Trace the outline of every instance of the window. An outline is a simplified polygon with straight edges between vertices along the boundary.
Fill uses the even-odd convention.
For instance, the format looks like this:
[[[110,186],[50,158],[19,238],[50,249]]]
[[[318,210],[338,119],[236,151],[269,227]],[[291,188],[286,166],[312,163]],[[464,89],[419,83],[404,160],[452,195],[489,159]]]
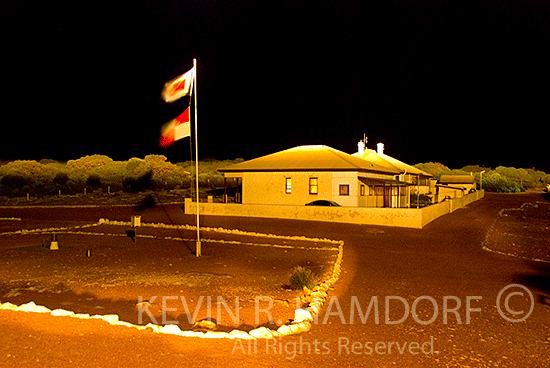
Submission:
[[[372,196],[374,195],[374,186],[369,186],[369,195]]]
[[[399,196],[399,187],[397,186],[393,186],[391,187],[392,189],[392,196]]]
[[[360,194],[361,196],[365,196],[365,185],[361,184],[360,189]]]
[[[340,184],[339,187],[339,195],[342,196],[349,196],[349,184]]]
[[[309,194],[318,194],[318,178],[314,177],[310,177],[309,180]]]
[[[285,177],[285,193],[290,194],[291,194],[291,189],[292,181],[291,177],[287,177],[286,179]]]
[[[375,195],[378,196],[383,196],[384,194],[384,187],[382,186],[375,186]]]

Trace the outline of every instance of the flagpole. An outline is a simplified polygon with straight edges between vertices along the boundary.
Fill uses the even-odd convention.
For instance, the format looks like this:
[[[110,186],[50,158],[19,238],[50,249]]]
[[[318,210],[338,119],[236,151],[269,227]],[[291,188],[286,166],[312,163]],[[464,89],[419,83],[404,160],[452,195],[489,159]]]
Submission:
[[[199,213],[199,173],[198,166],[199,162],[198,157],[198,140],[197,117],[197,77],[196,58],[193,59],[194,65],[194,77],[193,81],[194,95],[195,108],[194,109],[195,131],[195,154],[196,162],[195,166],[196,188],[196,222],[197,230],[196,253],[196,257],[201,257],[201,245],[200,236]]]

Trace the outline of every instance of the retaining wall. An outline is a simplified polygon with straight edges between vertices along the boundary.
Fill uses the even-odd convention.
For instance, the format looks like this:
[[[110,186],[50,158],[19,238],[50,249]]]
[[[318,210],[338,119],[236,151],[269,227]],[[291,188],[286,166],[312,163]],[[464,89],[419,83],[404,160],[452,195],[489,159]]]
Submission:
[[[253,217],[289,219],[373,225],[405,227],[421,229],[430,222],[441,216],[452,212],[467,205],[476,200],[483,198],[485,192],[481,190],[467,195],[461,198],[457,198],[419,209],[411,208],[378,208],[356,207],[332,207],[310,206],[276,205],[217,203],[199,203],[199,210],[201,215]],[[192,202],[190,198],[185,198],[185,214],[196,214],[196,203]]]

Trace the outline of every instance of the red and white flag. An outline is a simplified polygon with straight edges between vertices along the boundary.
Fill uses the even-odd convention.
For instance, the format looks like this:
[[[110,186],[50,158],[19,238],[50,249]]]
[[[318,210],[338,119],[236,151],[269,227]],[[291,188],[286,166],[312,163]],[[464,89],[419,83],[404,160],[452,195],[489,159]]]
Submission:
[[[180,115],[176,118],[164,125],[161,129],[161,135],[159,143],[161,147],[167,147],[176,141],[185,137],[190,136],[190,106]]]
[[[193,66],[189,71],[178,77],[170,81],[166,82],[162,91],[161,95],[164,101],[168,102],[172,102],[184,96],[190,95],[192,90],[194,75],[195,68]]]

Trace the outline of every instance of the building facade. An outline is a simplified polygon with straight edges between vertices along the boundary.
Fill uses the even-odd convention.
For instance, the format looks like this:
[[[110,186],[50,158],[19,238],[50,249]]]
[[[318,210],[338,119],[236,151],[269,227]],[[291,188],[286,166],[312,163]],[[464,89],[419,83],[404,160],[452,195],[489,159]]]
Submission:
[[[398,180],[400,171],[394,167],[385,167],[326,146],[318,145],[314,146],[300,146],[220,169],[224,174],[225,180],[235,180],[238,187],[235,202],[245,204],[304,205],[319,200],[335,201],[339,206],[363,207],[408,207],[410,202],[408,188],[411,184]]]
[[[470,193],[476,190],[475,176],[471,175],[441,175],[440,179],[436,185],[436,198],[439,202],[447,198],[461,198]]]
[[[417,168],[394,158],[384,153],[384,143],[377,143],[377,150],[367,149],[365,140],[358,142],[358,152],[353,154],[353,156],[361,158],[367,161],[372,162],[384,167],[392,168],[400,173],[394,177],[395,179],[410,184],[410,194],[417,195],[432,195],[435,191],[435,182],[432,175]]]

